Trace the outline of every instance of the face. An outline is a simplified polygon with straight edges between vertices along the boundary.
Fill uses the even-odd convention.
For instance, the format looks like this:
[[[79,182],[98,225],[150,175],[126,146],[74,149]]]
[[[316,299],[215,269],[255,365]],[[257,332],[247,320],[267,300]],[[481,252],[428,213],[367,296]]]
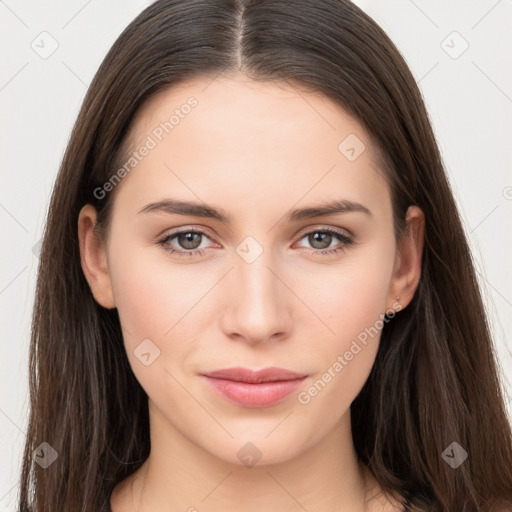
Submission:
[[[105,286],[109,286],[123,326],[125,347],[133,372],[148,395],[153,417],[207,452],[225,461],[241,464],[243,453],[252,442],[267,464],[290,459],[322,440],[350,413],[350,405],[363,386],[374,363],[385,311],[392,316],[397,310],[395,278],[397,247],[393,231],[390,191],[377,164],[369,135],[341,107],[318,93],[305,92],[290,84],[254,81],[236,76],[194,80],[155,95],[137,114],[129,136],[130,148],[141,157],[117,186],[109,235],[105,248],[108,276]],[[250,384],[205,377],[206,373],[234,367],[256,370],[275,367],[298,373],[301,379],[280,376],[282,382]],[[329,205],[345,206],[322,214],[314,209]]]

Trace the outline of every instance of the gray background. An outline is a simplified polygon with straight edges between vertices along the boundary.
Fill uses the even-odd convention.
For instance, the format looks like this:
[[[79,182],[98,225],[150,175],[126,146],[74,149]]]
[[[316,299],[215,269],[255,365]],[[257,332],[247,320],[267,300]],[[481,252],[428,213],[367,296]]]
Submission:
[[[37,243],[40,239],[51,190],[71,129],[87,87],[107,51],[122,30],[149,2],[130,0],[0,1],[0,113],[2,121],[0,128],[1,152],[0,224],[2,239],[0,257],[0,310],[2,330],[0,368],[0,512],[13,511],[28,407],[27,372],[29,333],[37,264]],[[507,406],[512,412],[512,342],[510,338],[512,323],[512,231],[511,227],[512,199],[511,147],[512,77],[510,73],[512,0],[447,1],[405,0],[356,0],[357,4],[375,19],[394,41],[408,62],[422,90],[470,241],[494,332],[497,352],[507,393]]]

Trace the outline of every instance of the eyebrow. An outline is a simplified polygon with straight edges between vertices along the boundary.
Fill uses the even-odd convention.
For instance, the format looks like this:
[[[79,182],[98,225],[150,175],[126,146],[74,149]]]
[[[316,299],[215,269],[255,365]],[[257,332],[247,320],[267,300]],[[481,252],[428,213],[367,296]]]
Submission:
[[[231,224],[232,218],[222,208],[218,208],[202,203],[169,199],[164,199],[160,201],[151,203],[143,207],[138,213],[142,213],[159,212],[164,213],[215,219],[226,224]],[[345,200],[334,200],[336,201],[327,202],[314,206],[293,210],[284,216],[284,220],[291,222],[296,222],[301,220],[337,214],[353,212],[361,212],[371,217],[372,213],[367,207],[357,202]]]

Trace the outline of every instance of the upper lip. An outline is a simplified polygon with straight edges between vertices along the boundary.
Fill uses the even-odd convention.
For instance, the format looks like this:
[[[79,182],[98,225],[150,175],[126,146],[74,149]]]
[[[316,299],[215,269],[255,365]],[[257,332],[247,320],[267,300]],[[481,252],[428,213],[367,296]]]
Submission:
[[[269,367],[256,371],[248,368],[238,367],[233,367],[205,373],[201,374],[210,377],[248,383],[257,383],[279,381],[286,381],[300,379],[305,377],[308,375],[295,372],[285,369],[277,367]]]

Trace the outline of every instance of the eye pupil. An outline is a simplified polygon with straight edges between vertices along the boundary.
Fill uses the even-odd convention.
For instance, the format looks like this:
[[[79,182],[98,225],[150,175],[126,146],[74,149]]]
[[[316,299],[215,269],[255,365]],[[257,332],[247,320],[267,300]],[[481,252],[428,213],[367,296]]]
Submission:
[[[332,235],[328,233],[316,232],[314,233],[309,235],[309,241],[311,244],[315,249],[324,249],[329,247],[331,243],[331,239]],[[318,242],[320,242],[320,247],[315,246],[314,244]]]

